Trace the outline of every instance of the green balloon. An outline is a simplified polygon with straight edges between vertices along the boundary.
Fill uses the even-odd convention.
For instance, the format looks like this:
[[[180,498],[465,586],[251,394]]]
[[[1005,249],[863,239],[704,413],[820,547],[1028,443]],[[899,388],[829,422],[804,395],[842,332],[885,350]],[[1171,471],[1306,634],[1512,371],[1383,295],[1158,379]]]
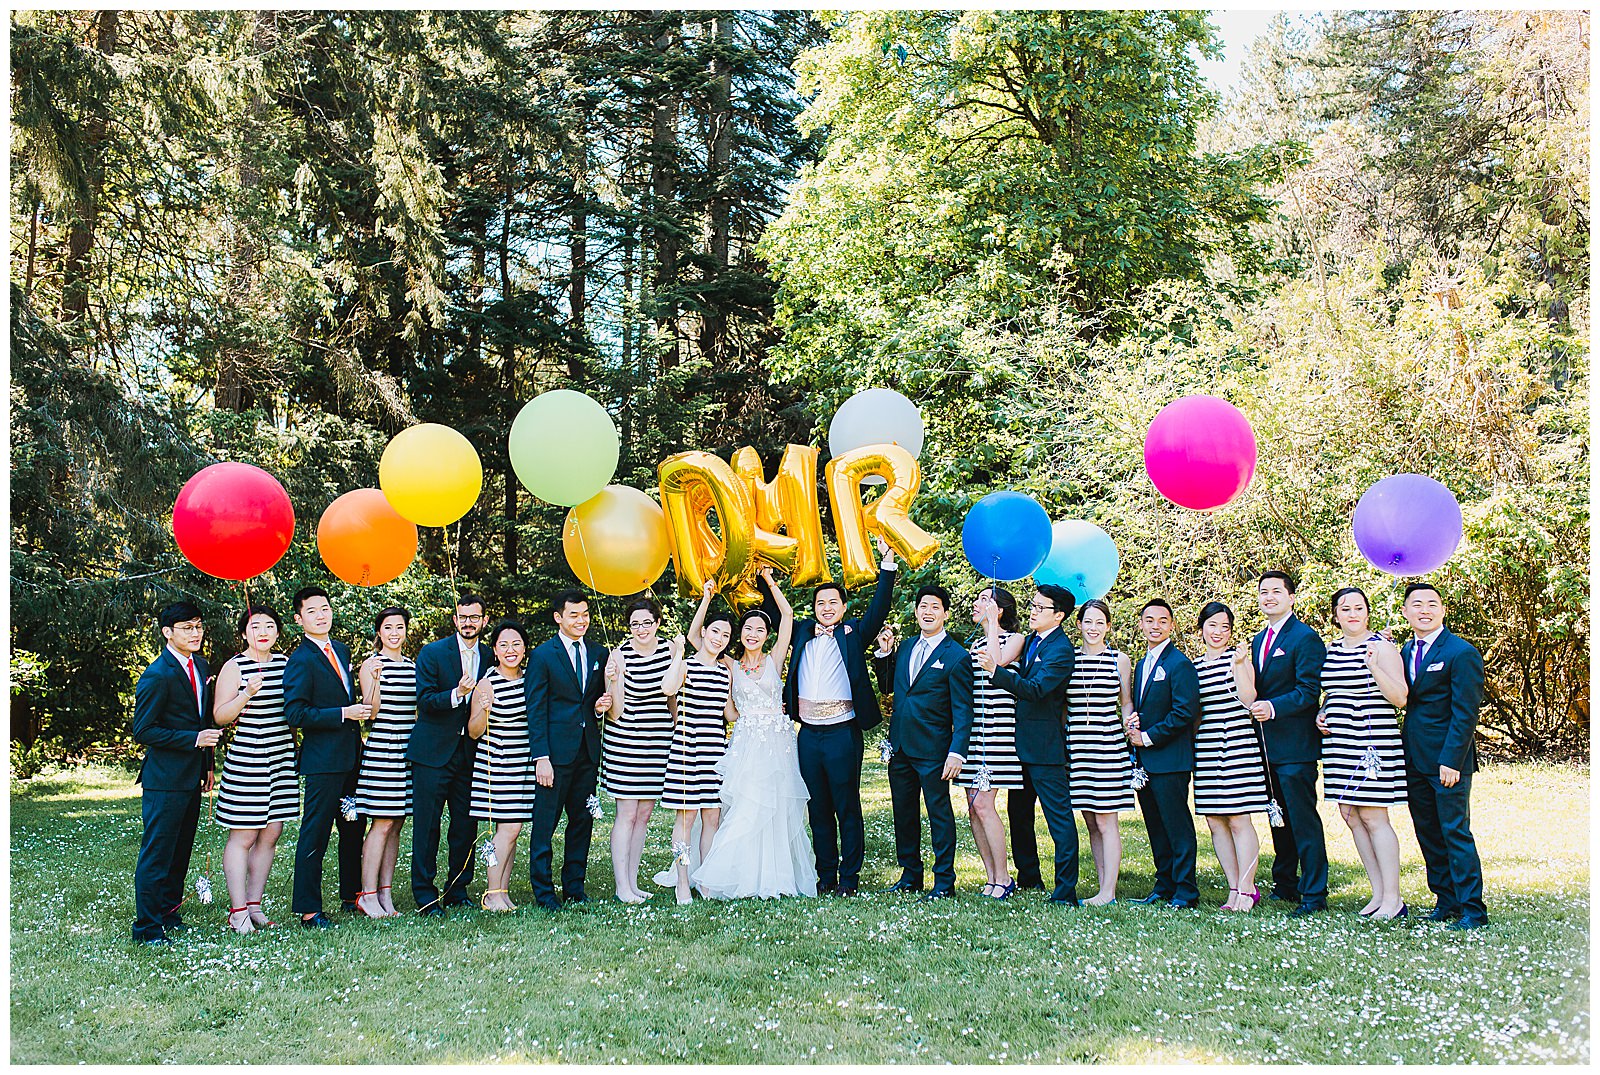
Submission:
[[[513,422],[508,441],[510,460],[519,480],[534,496],[549,503],[571,507],[591,499],[611,482],[619,462],[620,440],[614,421],[599,403],[578,391],[559,389],[543,393],[526,403]]]

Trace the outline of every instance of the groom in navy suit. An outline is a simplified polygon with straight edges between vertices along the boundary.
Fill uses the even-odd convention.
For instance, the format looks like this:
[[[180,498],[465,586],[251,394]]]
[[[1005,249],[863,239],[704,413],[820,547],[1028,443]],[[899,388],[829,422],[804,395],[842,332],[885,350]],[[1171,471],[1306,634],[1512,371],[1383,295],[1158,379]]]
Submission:
[[[1024,642],[1021,672],[1009,667],[996,668],[992,653],[985,649],[977,658],[996,686],[1016,697],[1016,747],[1025,785],[1035,793],[1055,847],[1055,886],[1048,902],[1079,907],[1076,891],[1078,876],[1078,840],[1066,770],[1065,723],[1065,699],[1075,660],[1075,647],[1061,628],[1077,603],[1070,590],[1051,584],[1040,585],[1030,607],[1030,633]]]
[[[495,665],[492,652],[479,639],[485,619],[483,598],[465,592],[457,599],[453,634],[422,647],[416,659],[417,718],[405,753],[411,767],[413,788],[413,844],[411,860],[412,894],[421,915],[432,917],[444,916],[445,908],[471,906],[466,890],[474,875],[474,840],[479,823],[470,816],[471,781],[477,741],[466,733],[471,697],[478,679]],[[447,802],[450,814],[445,892],[442,899],[435,883],[441,822]]]
[[[1258,598],[1267,626],[1252,639],[1252,656],[1258,700],[1249,707],[1252,714],[1261,723],[1271,780],[1281,798],[1285,824],[1271,829],[1274,851],[1272,899],[1298,901],[1290,915],[1303,916],[1326,909],[1328,866],[1324,832],[1317,806],[1317,770],[1322,748],[1321,736],[1315,724],[1321,695],[1321,675],[1327,648],[1320,637],[1294,615],[1295,579],[1284,571],[1265,571],[1258,582]]]
[[[880,689],[894,697],[887,740],[892,751],[887,768],[892,802],[897,858],[903,874],[890,891],[920,891],[923,887],[919,795],[926,802],[934,852],[934,886],[923,899],[953,897],[955,880],[956,828],[948,784],[961,773],[973,719],[973,672],[966,650],[945,631],[951,597],[942,585],[925,585],[916,593],[915,614],[920,630],[918,639],[901,644],[897,653],[874,653]]]
[[[1444,627],[1445,608],[1440,593],[1429,583],[1412,583],[1406,590],[1401,610],[1415,636],[1401,650],[1409,690],[1402,739],[1408,767],[1407,797],[1416,835],[1425,861],[1427,882],[1437,901],[1429,921],[1456,919],[1447,929],[1468,930],[1486,927],[1488,918],[1482,896],[1482,866],[1470,827],[1469,799],[1473,774],[1477,768],[1475,733],[1485,677],[1480,652]]]
[[[797,737],[798,763],[810,796],[808,810],[820,893],[855,896],[864,859],[865,835],[860,796],[864,732],[882,721],[867,663],[867,650],[887,620],[896,568],[895,556],[880,538],[877,545],[883,558],[874,593],[863,618],[845,620],[848,595],[841,584],[828,582],[815,587],[813,599],[814,615],[795,624],[785,691],[785,712],[800,725]]]
[[[133,940],[148,944],[169,944],[168,932],[185,928],[178,911],[198,825],[202,794],[211,785],[213,749],[223,732],[213,724],[207,686],[208,666],[198,652],[205,636],[201,611],[189,601],[177,601],[161,611],[158,622],[167,645],[136,682],[132,737],[148,749],[137,781],[141,786],[143,834],[134,877],[136,917],[132,929]]]
[[[294,595],[295,620],[304,630],[304,639],[288,658],[283,672],[284,718],[290,726],[302,730],[298,767],[304,783],[303,811],[295,854],[292,907],[305,927],[330,928],[335,924],[323,914],[322,891],[323,863],[332,830],[338,824],[339,891],[344,908],[353,911],[359,890],[364,821],[344,819],[339,800],[354,793],[362,746],[359,723],[371,717],[371,708],[360,701],[360,685],[352,672],[349,648],[330,638],[334,612],[325,589],[307,586]]]
[[[601,752],[600,714],[611,707],[603,672],[610,654],[606,647],[585,641],[591,618],[586,593],[571,588],[558,593],[551,604],[558,635],[535,648],[528,659],[524,685],[530,751],[537,786],[530,838],[530,882],[536,902],[546,910],[559,911],[564,903],[589,903],[584,886],[593,826],[588,800],[595,795]],[[564,810],[566,819],[560,901],[556,897],[552,874],[554,830]]]

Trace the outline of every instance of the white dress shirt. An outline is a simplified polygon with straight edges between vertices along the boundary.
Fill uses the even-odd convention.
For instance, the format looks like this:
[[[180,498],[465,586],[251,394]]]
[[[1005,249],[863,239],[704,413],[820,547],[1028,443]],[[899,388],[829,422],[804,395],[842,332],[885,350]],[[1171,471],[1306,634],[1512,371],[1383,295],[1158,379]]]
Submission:
[[[197,710],[203,713],[204,709],[203,695],[204,687],[204,680],[197,665],[194,670]],[[170,645],[166,646],[167,651],[173,655],[187,676],[191,657],[185,657]]]
[[[1140,697],[1142,701],[1150,679],[1164,651],[1170,644],[1170,637],[1148,650],[1141,669],[1140,688]],[[1148,747],[1153,744],[1149,736],[1141,727],[1140,736],[1140,745]]]
[[[469,673],[475,684],[479,678],[481,670],[478,666],[478,645],[476,641],[467,641],[457,635],[461,667],[464,675]],[[452,692],[454,704],[459,706],[466,703],[473,690],[459,686]]]

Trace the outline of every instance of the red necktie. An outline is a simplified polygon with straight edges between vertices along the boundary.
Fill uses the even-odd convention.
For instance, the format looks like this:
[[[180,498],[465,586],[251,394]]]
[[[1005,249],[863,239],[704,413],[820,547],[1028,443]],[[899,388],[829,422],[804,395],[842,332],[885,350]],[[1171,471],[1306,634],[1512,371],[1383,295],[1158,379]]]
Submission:
[[[191,656],[187,662],[187,669],[191,690],[191,695],[195,698],[197,706],[197,710],[200,708],[198,686],[193,659]]]

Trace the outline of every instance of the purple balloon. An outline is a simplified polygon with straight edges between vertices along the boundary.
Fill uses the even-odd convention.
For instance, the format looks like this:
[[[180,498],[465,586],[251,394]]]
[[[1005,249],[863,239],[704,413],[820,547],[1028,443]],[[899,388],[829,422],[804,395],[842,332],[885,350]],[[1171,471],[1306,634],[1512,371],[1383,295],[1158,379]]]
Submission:
[[[1358,550],[1375,568],[1395,576],[1419,576],[1435,570],[1447,562],[1459,545],[1463,532],[1462,512],[1456,498],[1444,484],[1421,474],[1405,473],[1376,481],[1361,497],[1353,513],[1352,530]]]

